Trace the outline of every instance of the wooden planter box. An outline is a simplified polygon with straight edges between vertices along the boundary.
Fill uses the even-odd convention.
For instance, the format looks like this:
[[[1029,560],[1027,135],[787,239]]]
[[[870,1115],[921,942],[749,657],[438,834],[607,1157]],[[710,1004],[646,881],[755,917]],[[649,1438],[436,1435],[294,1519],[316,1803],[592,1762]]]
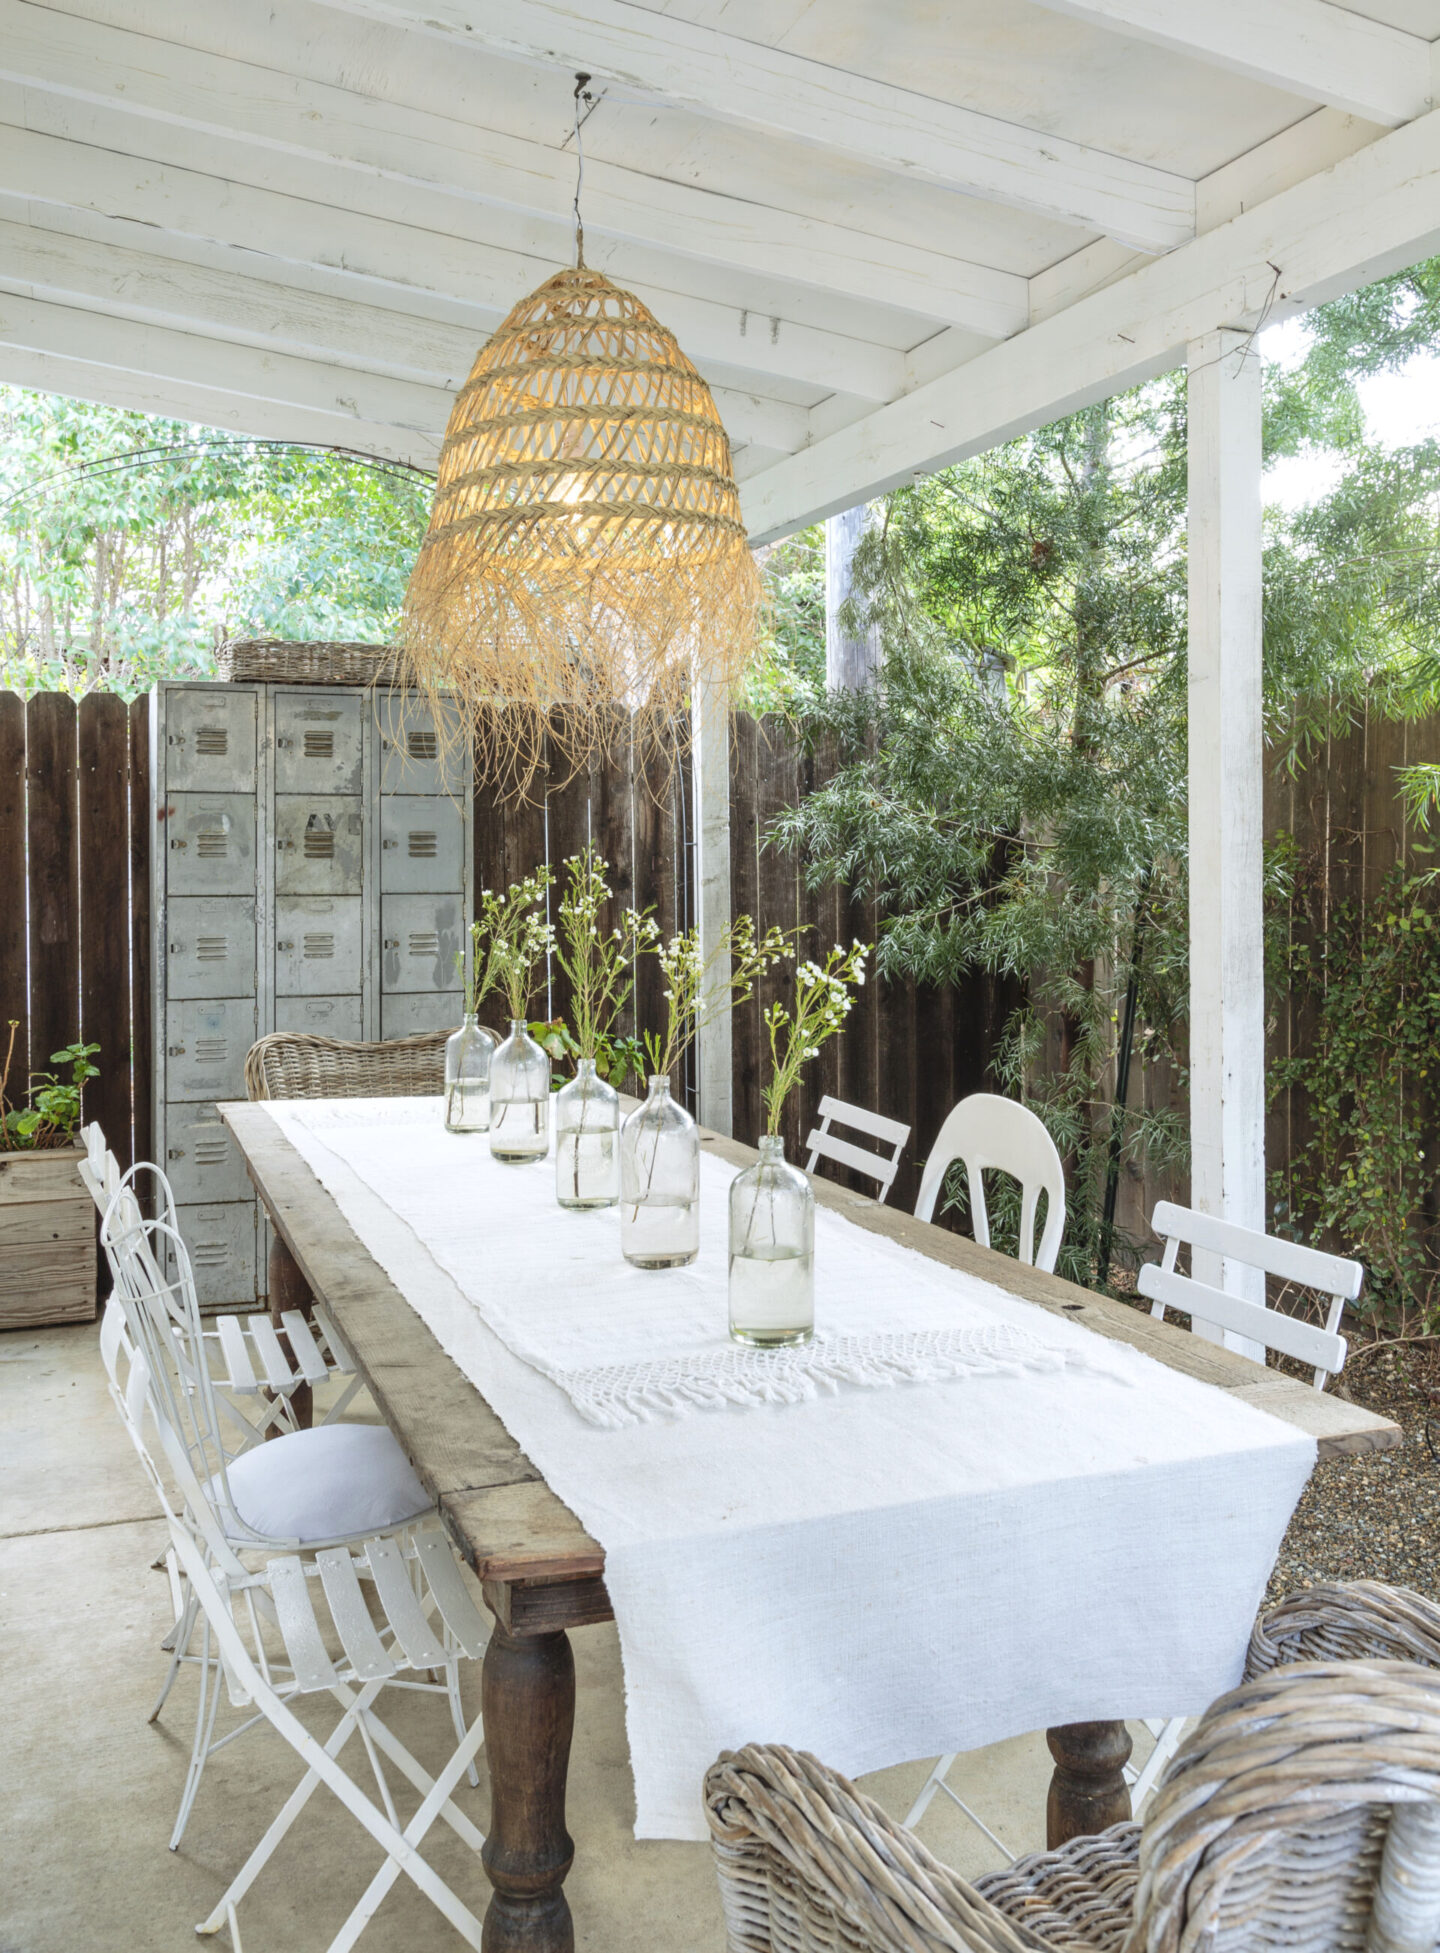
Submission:
[[[95,1206],[77,1171],[84,1151],[79,1146],[55,1151],[0,1153],[0,1329],[94,1320],[97,1313],[97,1245]]]

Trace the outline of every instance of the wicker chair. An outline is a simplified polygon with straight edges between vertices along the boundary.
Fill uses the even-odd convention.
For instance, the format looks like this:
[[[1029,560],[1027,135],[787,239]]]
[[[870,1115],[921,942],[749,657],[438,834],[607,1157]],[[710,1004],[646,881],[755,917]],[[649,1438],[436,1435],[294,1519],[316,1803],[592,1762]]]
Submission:
[[[972,1916],[977,1898],[987,1903],[1024,1946],[1078,1944],[1108,1953],[1120,1947],[1133,1922],[1142,1859],[1141,1826],[1126,1823],[1054,1851],[1035,1854],[968,1886],[876,1805],[814,1760],[775,1748],[754,1747],[715,1766],[707,1783],[707,1797],[734,1953],[839,1953],[918,1953],[936,1948],[1009,1946],[988,1913],[978,1926]],[[1243,1688],[1212,1707],[1166,1774],[1167,1784],[1187,1768],[1193,1744],[1207,1749],[1217,1716],[1273,1670],[1314,1663],[1373,1662],[1440,1669],[1440,1606],[1414,1593],[1372,1582],[1323,1584],[1287,1597],[1259,1617],[1252,1635]],[[801,1860],[802,1879],[819,1878],[822,1898],[802,1893],[790,1847],[799,1811],[809,1811],[829,1836],[839,1815],[847,1827],[845,1848],[862,1878],[865,1902],[858,1916],[851,1911],[857,1876]],[[733,1876],[726,1865],[756,1855],[770,1853],[766,1877],[790,1889],[796,1916],[757,1894],[752,1874]],[[1286,1939],[1297,1949],[1363,1946],[1363,1918],[1357,1936]],[[733,1839],[724,1838],[715,1814],[724,1808],[732,1825],[743,1804],[746,1813]],[[1165,1794],[1143,1829],[1152,1838],[1171,1799]],[[821,1930],[816,1903],[835,1914]],[[743,1793],[731,1785],[736,1771],[746,1780]],[[871,1922],[857,1931],[855,1917]]]
[[[873,1802],[815,1760],[779,1747],[755,1746],[722,1757],[706,1776],[706,1799],[731,1953],[1014,1953],[1061,1947],[1072,1953],[1173,1953],[1192,1948],[1208,1953],[1430,1953],[1440,1932],[1440,1676],[1413,1662],[1344,1662],[1287,1665],[1257,1675],[1212,1705],[1171,1763],[1142,1828],[1129,1824],[1034,1857],[971,1885],[945,1867]]]
[[[444,1091],[444,1047],[451,1032],[441,1030],[378,1042],[349,1042],[312,1034],[274,1033],[261,1038],[248,1052],[244,1070],[248,1099],[343,1098],[438,1096]]]

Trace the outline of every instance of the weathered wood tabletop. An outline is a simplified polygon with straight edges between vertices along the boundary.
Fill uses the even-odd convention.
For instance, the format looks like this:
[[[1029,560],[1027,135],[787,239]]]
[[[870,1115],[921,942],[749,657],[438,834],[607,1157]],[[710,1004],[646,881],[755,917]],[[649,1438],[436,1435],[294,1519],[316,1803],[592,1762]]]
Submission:
[[[611,1619],[602,1550],[559,1499],[358,1238],[331,1196],[261,1103],[220,1105],[274,1229],[270,1291],[272,1314],[318,1297],[334,1315],[378,1406],[431,1494],[456,1545],[480,1579],[497,1625],[484,1666],[483,1697],[493,1812],[483,1860],[495,1890],[486,1921],[486,1953],[568,1953],[574,1940],[562,1885],[574,1852],[564,1827],[564,1791],[575,1694],[567,1630]],[[917,1252],[974,1274],[1291,1423],[1317,1439],[1320,1458],[1397,1446],[1403,1434],[1392,1422],[1121,1303],[1087,1291],[907,1214],[880,1207],[816,1178],[817,1201]],[[1051,1845],[1116,1821],[1130,1812],[1122,1770],[1130,1748],[1123,1724],[1092,1722],[1049,1731],[1056,1767],[1049,1805]],[[701,1133],[705,1147],[735,1165],[750,1165],[755,1151],[716,1134]]]

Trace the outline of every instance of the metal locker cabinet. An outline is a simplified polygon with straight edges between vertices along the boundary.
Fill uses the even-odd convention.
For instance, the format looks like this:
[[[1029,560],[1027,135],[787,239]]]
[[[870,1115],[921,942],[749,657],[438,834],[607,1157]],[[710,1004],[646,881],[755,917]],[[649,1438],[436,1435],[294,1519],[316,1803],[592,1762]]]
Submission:
[[[351,1039],[390,1037],[459,1024],[462,984],[456,968],[471,914],[471,787],[468,761],[459,739],[442,737],[424,699],[351,685],[298,684],[259,678],[235,683],[162,682],[152,700],[152,746],[157,844],[151,854],[154,935],[156,1156],[171,1174],[203,1306],[251,1307],[265,1289],[265,1228],[241,1161],[215,1110],[217,1102],[244,1096],[243,1059],[256,1038],[277,1029]],[[388,964],[381,940],[387,922],[397,940]]]
[[[258,1009],[256,999],[172,1000],[166,1005],[165,1048],[168,1103],[244,1098],[244,1061],[257,1033]]]
[[[249,1209],[254,1198],[244,1161],[213,1102],[182,1105],[172,1104],[168,1110],[164,1165],[178,1204],[244,1203]]]

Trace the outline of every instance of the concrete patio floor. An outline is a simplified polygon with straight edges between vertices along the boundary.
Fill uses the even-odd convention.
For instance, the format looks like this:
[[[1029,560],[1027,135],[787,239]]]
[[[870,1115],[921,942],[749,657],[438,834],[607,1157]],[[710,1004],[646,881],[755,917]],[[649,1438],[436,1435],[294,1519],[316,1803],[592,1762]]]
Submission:
[[[211,1760],[181,1850],[165,1849],[185,1771],[195,1696],[194,1672],[182,1675],[159,1723],[145,1721],[164,1668],[158,1645],[169,1624],[167,1581],[153,1567],[166,1543],[149,1488],[107,1397],[95,1326],[9,1332],[0,1338],[0,1671],[7,1684],[0,1740],[0,1953],[181,1953],[299,1776],[298,1759],[268,1730],[255,1731]],[[613,1625],[573,1634],[579,1687],[568,1818],[577,1856],[567,1887],[581,1953],[722,1953],[724,1937],[708,1846],[635,1840],[618,1645]],[[239,1923],[246,1953],[322,1953],[380,1861],[357,1824],[320,1791],[243,1904]],[[962,1758],[952,1781],[1017,1851],[1041,1846],[1050,1759],[1038,1734]],[[407,1881],[399,1882],[361,1942],[370,1953],[449,1953],[462,1939]],[[944,1860],[972,1876],[997,1864],[996,1853],[943,1798],[935,1799],[921,1833]],[[454,1741],[438,1700],[394,1697],[388,1718],[423,1761]],[[474,1910],[483,1912],[489,1887],[470,1853],[442,1826],[431,1833],[427,1854]],[[902,1816],[927,1768],[918,1762],[872,1775],[864,1788]],[[458,1798],[483,1829],[488,1798],[482,1756],[479,1790],[462,1785]],[[478,1671],[466,1675],[467,1705],[478,1700]]]

